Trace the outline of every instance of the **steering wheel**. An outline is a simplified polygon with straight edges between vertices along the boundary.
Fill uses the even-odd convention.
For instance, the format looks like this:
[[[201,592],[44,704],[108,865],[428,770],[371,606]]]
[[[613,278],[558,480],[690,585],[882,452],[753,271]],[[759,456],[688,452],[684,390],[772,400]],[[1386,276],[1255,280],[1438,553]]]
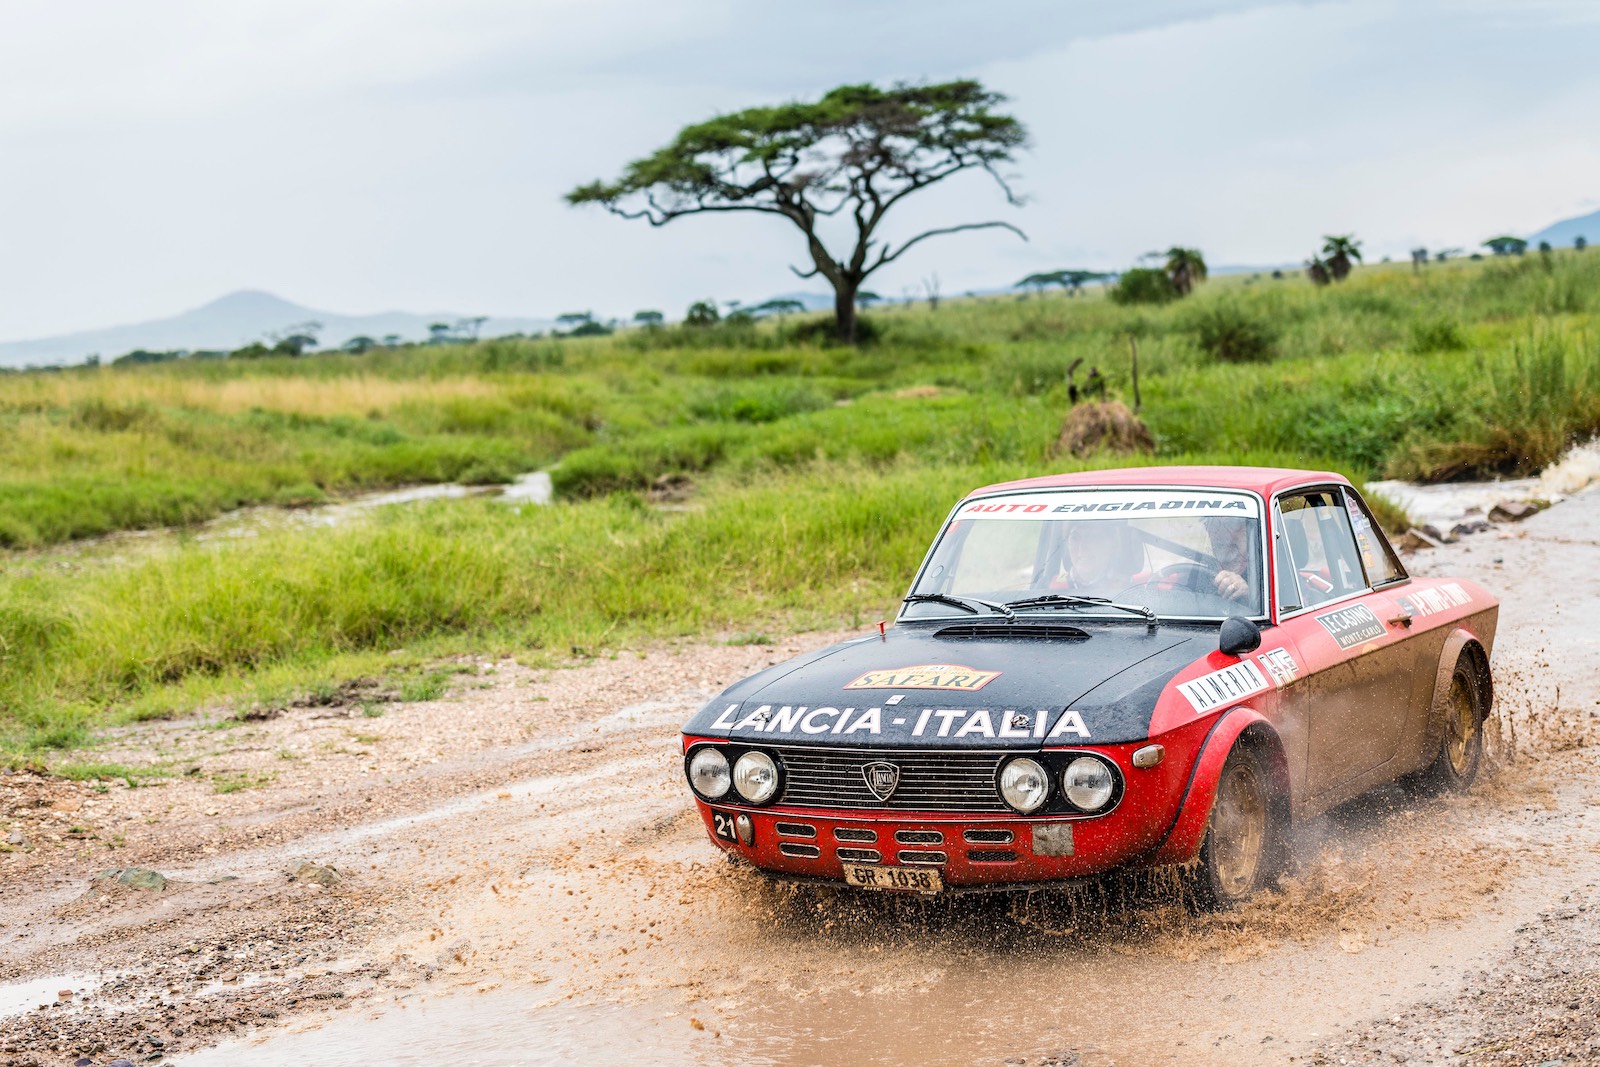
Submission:
[[[1180,561],[1165,566],[1156,571],[1148,580],[1147,585],[1162,588],[1179,588],[1198,593],[1214,592],[1214,581],[1221,568],[1197,561]]]

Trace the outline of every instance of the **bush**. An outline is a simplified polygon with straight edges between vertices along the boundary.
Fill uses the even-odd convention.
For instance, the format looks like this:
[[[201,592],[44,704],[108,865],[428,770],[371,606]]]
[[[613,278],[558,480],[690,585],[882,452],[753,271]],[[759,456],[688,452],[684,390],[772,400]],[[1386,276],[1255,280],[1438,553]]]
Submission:
[[[691,406],[692,413],[699,418],[722,422],[769,423],[790,415],[821,409],[830,405],[831,397],[809,383],[775,382],[722,387]]]
[[[1434,318],[1416,322],[1411,325],[1408,349],[1415,353],[1424,353],[1446,351],[1460,351],[1467,347],[1466,340],[1456,322],[1445,318]]]
[[[1219,304],[1206,309],[1191,321],[1197,345],[1213,360],[1231,363],[1267,362],[1276,354],[1278,335],[1276,328],[1267,320],[1253,316],[1237,305]]]
[[[1164,271],[1151,268],[1136,268],[1123,273],[1115,286],[1109,288],[1108,295],[1113,302],[1123,305],[1142,304],[1162,304],[1176,299],[1180,295]]]

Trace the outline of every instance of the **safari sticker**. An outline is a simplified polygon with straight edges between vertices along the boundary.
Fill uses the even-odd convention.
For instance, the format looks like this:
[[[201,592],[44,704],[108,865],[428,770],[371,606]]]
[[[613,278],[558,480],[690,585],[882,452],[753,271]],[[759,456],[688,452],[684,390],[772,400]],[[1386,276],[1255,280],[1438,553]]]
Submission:
[[[1003,672],[996,671],[981,671],[967,666],[947,665],[919,665],[867,672],[843,687],[847,690],[876,689],[912,689],[978,691]]]

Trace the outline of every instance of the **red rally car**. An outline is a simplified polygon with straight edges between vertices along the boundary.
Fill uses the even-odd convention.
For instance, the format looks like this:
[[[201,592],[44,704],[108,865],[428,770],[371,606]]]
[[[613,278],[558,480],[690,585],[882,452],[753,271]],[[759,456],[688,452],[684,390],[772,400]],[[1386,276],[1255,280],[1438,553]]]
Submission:
[[[980,488],[956,505],[925,558],[893,628],[784,662],[734,684],[698,712],[683,729],[684,769],[712,842],[774,876],[920,893],[1029,887],[1127,867],[1180,864],[1201,906],[1228,907],[1271,881],[1286,862],[1288,827],[1381,784],[1404,778],[1439,788],[1465,788],[1478,772],[1492,691],[1490,660],[1499,602],[1470,581],[1410,577],[1357,492],[1336,473],[1241,467],[1156,467],[1043,477]]]

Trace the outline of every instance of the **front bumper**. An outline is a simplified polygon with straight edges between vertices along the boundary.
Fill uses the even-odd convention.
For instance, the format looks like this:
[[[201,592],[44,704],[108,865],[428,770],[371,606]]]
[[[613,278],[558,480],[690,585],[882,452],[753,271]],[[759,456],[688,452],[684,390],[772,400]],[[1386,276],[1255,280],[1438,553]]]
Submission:
[[[1123,800],[1107,814],[1031,817],[986,814],[825,809],[777,806],[762,808],[695,800],[711,841],[723,850],[772,875],[801,880],[820,880],[844,885],[844,863],[937,868],[945,885],[952,889],[998,889],[1071,880],[1153,861],[1176,820],[1202,736],[1182,729],[1161,739],[1168,754],[1157,768],[1133,768],[1131,754],[1146,743],[1089,747],[1118,764],[1125,782]],[[747,818],[748,836],[730,830],[741,816]]]

